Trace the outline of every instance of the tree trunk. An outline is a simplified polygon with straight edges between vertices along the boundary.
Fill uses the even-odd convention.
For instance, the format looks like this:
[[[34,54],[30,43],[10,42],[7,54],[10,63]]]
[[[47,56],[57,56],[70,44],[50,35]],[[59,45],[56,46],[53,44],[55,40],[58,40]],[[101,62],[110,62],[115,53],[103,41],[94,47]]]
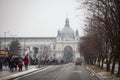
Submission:
[[[98,56],[98,67],[100,67],[101,58],[102,57]]]
[[[96,65],[96,62],[97,58],[95,56],[94,58],[94,65]]]
[[[104,59],[103,57],[102,60],[101,69],[103,69],[103,65]]]
[[[106,70],[109,71],[110,71],[110,65],[112,57],[110,57],[107,63],[107,65]]]
[[[120,75],[120,58],[118,61],[118,70],[117,77],[119,77]]]
[[[111,74],[114,74],[115,66],[116,60],[116,56],[114,56],[113,61],[112,67]]]

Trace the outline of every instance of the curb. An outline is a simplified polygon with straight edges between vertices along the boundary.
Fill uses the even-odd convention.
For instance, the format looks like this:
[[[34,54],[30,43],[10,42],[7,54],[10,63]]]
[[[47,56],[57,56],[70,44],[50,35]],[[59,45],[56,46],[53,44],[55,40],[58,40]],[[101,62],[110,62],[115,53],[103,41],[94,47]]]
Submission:
[[[94,77],[98,79],[96,80],[120,80],[120,78],[113,78],[115,77],[111,78],[105,78],[99,75],[99,73],[97,73],[92,69],[87,66],[86,65],[86,69],[89,70]]]
[[[15,76],[15,74],[11,75],[6,77],[0,78],[0,80],[12,80],[16,78],[20,77],[26,74],[29,74],[35,72],[39,70],[45,69],[45,68],[49,66],[45,66],[40,68],[36,67],[36,68],[32,70],[33,69],[30,69],[26,71],[24,71],[20,73],[17,74],[20,74]],[[31,70],[31,71],[30,72],[30,70]],[[27,73],[24,73],[25,72]],[[21,75],[21,73],[22,73],[22,74]]]
[[[90,71],[94,77],[95,76],[98,80],[103,80],[103,78],[99,76],[99,75],[94,72],[94,70],[93,70],[87,66],[86,69]]]
[[[41,70],[47,67],[42,67],[39,69],[37,69],[33,71],[20,75],[17,76],[13,78],[7,79],[8,80],[12,80],[19,77],[24,76],[26,74],[30,74],[39,70]]]

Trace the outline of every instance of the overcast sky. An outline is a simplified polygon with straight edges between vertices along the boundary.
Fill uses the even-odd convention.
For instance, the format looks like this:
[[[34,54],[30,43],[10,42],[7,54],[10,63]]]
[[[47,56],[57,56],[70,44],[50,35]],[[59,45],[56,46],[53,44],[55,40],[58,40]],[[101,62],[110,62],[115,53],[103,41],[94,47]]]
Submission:
[[[56,37],[57,35],[57,29],[62,30],[62,29],[64,26],[66,17],[68,17],[70,21],[70,25],[74,32],[77,28],[81,37],[83,34],[83,30],[85,22],[84,23],[85,17],[85,13],[84,9],[76,10],[76,8],[82,4],[79,3],[75,0],[0,0],[0,36],[4,37],[4,32],[8,32],[6,36],[15,35],[18,37]]]

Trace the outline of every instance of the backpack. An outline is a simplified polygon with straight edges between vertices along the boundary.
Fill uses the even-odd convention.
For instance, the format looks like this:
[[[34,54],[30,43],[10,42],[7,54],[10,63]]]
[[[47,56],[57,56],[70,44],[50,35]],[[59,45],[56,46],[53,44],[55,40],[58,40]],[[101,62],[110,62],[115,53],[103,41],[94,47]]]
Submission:
[[[18,66],[22,66],[23,64],[24,63],[20,62],[19,61]]]

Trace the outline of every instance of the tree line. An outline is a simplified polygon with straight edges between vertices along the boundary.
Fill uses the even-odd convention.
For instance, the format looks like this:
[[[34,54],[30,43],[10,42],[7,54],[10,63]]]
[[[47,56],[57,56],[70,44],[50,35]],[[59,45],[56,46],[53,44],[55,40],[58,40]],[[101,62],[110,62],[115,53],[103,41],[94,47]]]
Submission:
[[[90,64],[97,65],[101,68],[103,69],[103,64],[105,60],[106,64],[106,70],[111,72],[113,75],[115,71],[115,64],[117,63],[118,65],[117,76],[120,76],[120,0],[84,0],[83,3],[86,6],[89,13],[89,17],[88,15],[86,25],[85,32],[85,36],[84,36],[80,38],[79,47],[79,52],[84,56],[85,60],[86,63]],[[112,64],[112,69],[110,69],[110,64]]]

